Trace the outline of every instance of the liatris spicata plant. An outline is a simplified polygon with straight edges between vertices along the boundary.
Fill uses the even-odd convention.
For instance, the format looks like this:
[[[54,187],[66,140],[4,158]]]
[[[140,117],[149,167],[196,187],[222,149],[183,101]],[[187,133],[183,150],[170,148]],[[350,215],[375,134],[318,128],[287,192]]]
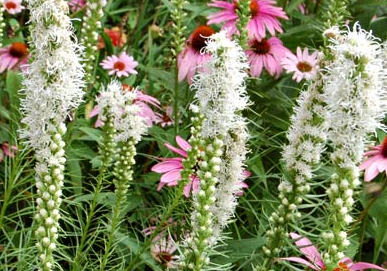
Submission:
[[[31,29],[31,41],[34,48],[32,54],[33,60],[25,72],[24,87],[21,91],[24,97],[21,103],[21,109],[24,117],[21,122],[26,125],[20,132],[20,136],[25,139],[27,145],[35,150],[36,166],[36,183],[37,191],[36,208],[37,212],[35,218],[37,230],[35,232],[39,254],[39,269],[46,271],[52,270],[56,267],[53,252],[57,246],[62,188],[64,184],[64,172],[66,159],[64,155],[64,149],[65,143],[62,138],[66,130],[65,121],[71,109],[76,108],[82,101],[83,71],[80,61],[81,48],[72,40],[73,35],[70,20],[67,15],[68,7],[66,1],[31,0],[29,2]]]
[[[266,242],[263,251],[267,257],[261,266],[256,270],[266,270],[271,266],[273,257],[279,254],[284,241],[287,236],[287,226],[290,221],[300,218],[301,214],[298,210],[299,206],[303,201],[304,196],[309,192],[310,188],[309,182],[313,175],[313,171],[320,160],[320,156],[326,143],[326,127],[324,119],[322,93],[322,80],[320,75],[318,78],[311,82],[306,90],[302,91],[297,101],[297,105],[291,118],[291,125],[287,133],[287,138],[289,142],[284,148],[283,157],[286,169],[289,173],[288,177],[278,185],[280,204],[269,218],[271,229],[267,231]]]
[[[385,79],[384,62],[381,57],[381,47],[378,40],[371,34],[362,29],[357,22],[353,27],[340,32],[332,41],[332,45],[329,46],[335,59],[326,67],[326,72],[323,76],[324,88],[323,98],[326,104],[325,116],[328,127],[328,139],[332,147],[332,151],[330,155],[335,171],[331,178],[331,184],[327,192],[331,201],[327,208],[330,212],[327,231],[322,234],[329,250],[323,256],[328,267],[342,258],[345,251],[350,242],[347,237],[346,228],[353,220],[351,213],[355,200],[356,188],[360,185],[358,165],[362,158],[365,143],[368,135],[382,126],[381,122],[387,109],[386,90],[382,83]]]
[[[86,3],[86,9],[82,31],[81,42],[85,48],[85,53],[83,62],[84,64],[85,74],[86,88],[91,81],[93,77],[93,73],[95,61],[97,59],[98,47],[97,48],[98,42],[99,32],[101,28],[101,21],[103,14],[103,9],[106,4],[106,0],[88,0]]]
[[[211,56],[211,60],[205,66],[206,72],[200,73],[194,78],[192,88],[196,89],[195,98],[196,102],[191,107],[194,113],[202,118],[200,130],[200,136],[204,139],[204,144],[201,148],[201,160],[198,164],[197,176],[200,180],[200,187],[193,197],[193,211],[191,217],[192,234],[187,240],[188,249],[185,253],[185,267],[195,270],[201,270],[210,264],[209,253],[212,247],[219,239],[220,229],[225,226],[235,207],[235,193],[239,191],[238,182],[244,179],[243,174],[243,165],[245,153],[244,143],[246,138],[245,121],[238,113],[246,107],[248,101],[244,81],[247,76],[246,70],[248,66],[243,50],[236,42],[228,39],[226,31],[222,31],[211,36],[207,42],[205,49]],[[227,206],[220,206],[221,202],[220,198],[226,198],[230,201]],[[236,146],[226,146],[225,143],[232,143]],[[240,136],[235,134],[243,132]],[[226,211],[224,207],[228,207]]]
[[[100,267],[101,271],[105,270],[112,249],[114,245],[114,238],[120,223],[120,217],[124,203],[127,198],[127,193],[132,177],[133,172],[132,167],[135,163],[134,157],[136,153],[135,145],[146,131],[147,127],[147,119],[139,114],[141,107],[134,103],[136,96],[136,91],[124,91],[123,86],[117,81],[112,81],[108,86],[106,90],[101,92],[97,100],[99,111],[99,119],[107,123],[112,123],[116,131],[114,138],[117,145],[115,152],[116,157],[114,167],[115,202],[112,213],[112,217],[109,220],[109,232],[105,246],[105,252]]]

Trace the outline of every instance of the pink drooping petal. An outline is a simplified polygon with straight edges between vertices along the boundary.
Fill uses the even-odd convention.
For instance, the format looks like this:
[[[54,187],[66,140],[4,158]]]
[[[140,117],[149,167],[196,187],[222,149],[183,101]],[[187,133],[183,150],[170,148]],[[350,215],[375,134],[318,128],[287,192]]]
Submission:
[[[321,269],[324,265],[322,258],[316,247],[314,246],[308,238],[304,237],[301,236],[295,233],[290,233],[291,239],[296,240],[295,242],[296,244],[299,248],[302,253],[308,258],[310,262],[317,264]]]
[[[182,150],[187,151],[190,149],[191,149],[191,145],[185,140],[181,137],[180,136],[176,136],[176,141],[179,146]]]
[[[161,182],[166,184],[175,183],[177,184],[177,181],[181,179],[181,177],[180,173],[181,169],[177,169],[179,170],[172,170],[168,172],[167,172],[161,176],[160,181]]]
[[[279,260],[283,260],[288,261],[295,262],[305,265],[310,268],[314,270],[319,270],[317,271],[321,270],[321,267],[317,267],[304,259],[299,257],[287,257],[283,258],[279,258]]]
[[[172,151],[184,157],[187,157],[187,152],[183,150],[177,148],[173,146],[168,143],[164,143],[165,146]]]
[[[183,168],[181,160],[180,161],[174,160],[167,160],[169,161],[164,161],[152,166],[151,170],[158,173],[164,173],[172,170],[181,169]]]

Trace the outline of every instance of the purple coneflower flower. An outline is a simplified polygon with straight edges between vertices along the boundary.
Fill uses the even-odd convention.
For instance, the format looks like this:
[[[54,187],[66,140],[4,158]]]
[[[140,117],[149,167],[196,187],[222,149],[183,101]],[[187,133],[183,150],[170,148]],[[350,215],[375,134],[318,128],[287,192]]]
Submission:
[[[184,48],[182,52],[178,56],[178,67],[179,71],[178,76],[178,80],[183,81],[185,77],[190,85],[192,83],[192,79],[195,74],[196,70],[203,71],[203,64],[210,60],[211,57],[209,53],[204,53],[203,49],[206,45],[206,39],[216,32],[211,27],[207,26],[198,26],[193,32],[188,39]]]
[[[375,178],[378,174],[382,172],[386,172],[387,174],[387,136],[386,136],[382,143],[383,144],[381,144],[377,146],[371,147],[371,151],[364,153],[364,156],[369,157],[369,158],[362,162],[359,167],[360,170],[365,170],[365,175],[364,179],[367,183],[368,182]]]
[[[13,145],[11,147],[7,142],[3,142],[1,145],[0,150],[0,161],[1,163],[4,158],[4,155],[9,157],[12,158],[15,156],[15,152],[17,151],[17,147]]]
[[[282,33],[281,23],[279,22],[278,18],[287,19],[288,18],[282,8],[274,6],[276,1],[266,0],[250,0],[250,11],[251,17],[247,24],[248,33],[250,38],[255,38],[259,41],[266,36],[266,28],[271,35],[275,35],[275,31]],[[230,35],[231,35],[237,31],[236,24],[238,17],[236,10],[239,9],[238,0],[234,0],[232,3],[225,1],[212,0],[209,6],[221,8],[224,10],[215,13],[208,16],[208,25],[218,23],[225,22],[223,29],[227,28]]]
[[[16,14],[21,12],[21,11],[26,8],[20,4],[22,4],[22,0],[5,0],[3,4],[3,6],[8,13],[11,14]]]
[[[270,37],[272,38],[259,40],[255,39],[250,40],[249,43],[250,48],[246,52],[250,66],[250,72],[252,76],[257,77],[261,75],[263,68],[265,68],[270,75],[277,77],[281,74],[282,70],[282,66],[280,64],[281,60],[285,57],[286,53],[291,53],[285,46],[284,48],[282,41],[276,37]]]
[[[291,257],[281,258],[278,260],[283,260],[290,261],[302,264],[312,269],[317,271],[326,270],[326,267],[320,254],[315,246],[313,246],[310,240],[295,233],[290,233],[293,240],[294,238],[296,244],[299,248],[301,252],[307,259],[302,258],[298,257]],[[346,257],[340,260],[337,267],[332,270],[335,271],[359,271],[367,269],[387,270],[385,269],[373,264],[362,262],[355,263],[349,258]]]
[[[113,75],[114,74],[118,77],[124,76],[126,77],[130,75],[128,74],[137,74],[137,71],[134,69],[138,64],[137,60],[136,62],[133,57],[128,55],[124,52],[117,57],[115,55],[107,57],[106,59],[102,61],[101,66],[105,69],[109,70],[109,75]]]
[[[297,51],[295,55],[291,53],[286,53],[285,57],[281,60],[282,67],[289,73],[294,72],[292,79],[296,81],[296,82],[300,82],[304,78],[308,80],[313,78],[316,74],[318,69],[317,62],[317,56],[318,52],[316,51],[310,55],[308,53],[308,49],[306,48],[302,51],[300,47],[297,47]]]
[[[167,143],[164,144],[167,148],[174,152],[178,154],[183,157],[164,158],[160,158],[161,162],[153,166],[151,170],[158,173],[163,173],[160,180],[157,190],[161,190],[164,185],[171,186],[176,186],[181,179],[180,171],[184,168],[182,162],[184,158],[187,158],[187,152],[192,146],[185,140],[179,136],[176,136],[176,142],[180,148],[177,148]],[[199,190],[199,184],[200,180],[195,174],[191,174],[189,183],[184,187],[184,194],[187,198],[189,196],[191,189],[194,194]]]
[[[20,65],[25,64],[27,63],[28,53],[28,49],[26,43],[16,42],[14,43],[13,43],[9,46],[5,48],[1,48],[0,51],[0,71],[1,73],[5,71],[6,70],[16,70]]]
[[[170,235],[169,234],[167,239],[166,237],[157,236],[153,239],[153,243],[151,246],[151,254],[156,261],[162,264],[167,268],[177,268],[179,264],[177,261],[177,257],[172,254],[177,250],[177,247],[174,241]]]

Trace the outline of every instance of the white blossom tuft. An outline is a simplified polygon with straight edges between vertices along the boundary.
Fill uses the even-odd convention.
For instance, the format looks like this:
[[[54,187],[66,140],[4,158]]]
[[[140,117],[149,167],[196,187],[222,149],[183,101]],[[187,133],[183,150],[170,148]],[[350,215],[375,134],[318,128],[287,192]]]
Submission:
[[[83,69],[80,63],[81,47],[75,43],[70,20],[67,15],[68,11],[67,2],[58,0],[54,1],[30,0],[29,4],[30,8],[30,23],[34,30],[31,35],[32,52],[33,60],[25,72],[24,87],[20,92],[25,96],[21,103],[21,110],[24,117],[21,121],[27,126],[20,130],[21,137],[26,139],[27,144],[35,149],[37,158],[47,160],[49,156],[50,133],[56,131],[58,125],[64,122],[69,115],[71,110],[77,107],[82,102],[83,90]]]
[[[132,138],[136,143],[140,140],[142,135],[147,131],[147,123],[145,118],[139,115],[140,107],[133,102],[137,98],[136,90],[132,91],[124,91],[121,83],[115,80],[113,80],[107,87],[105,90],[101,91],[100,95],[96,100],[99,110],[99,117],[103,122],[108,117],[112,117],[114,120],[114,126],[116,130],[115,138],[116,142],[126,141]]]
[[[220,135],[226,136],[228,130],[233,129],[237,126],[240,117],[235,113],[246,108],[248,100],[244,81],[247,77],[246,69],[248,68],[248,64],[242,48],[234,41],[227,38],[226,31],[222,31],[211,36],[206,43],[205,51],[211,54],[211,60],[205,64],[204,71],[195,76],[191,87],[196,90],[195,98],[197,102],[198,110],[204,117],[202,132],[203,137],[214,137]]]
[[[330,129],[329,134],[329,138],[337,150],[332,153],[332,160],[341,161],[341,167],[349,167],[361,161],[366,137],[370,133],[374,133],[375,129],[381,127],[381,122],[387,109],[386,88],[382,85],[385,81],[386,75],[384,68],[384,60],[379,57],[381,54],[381,47],[377,39],[369,33],[362,29],[359,24],[355,24],[352,30],[349,28],[341,33],[336,39],[332,39],[332,44],[330,48],[335,58],[333,62],[326,67],[327,71],[323,77],[325,90],[324,97],[326,104],[326,120]]]

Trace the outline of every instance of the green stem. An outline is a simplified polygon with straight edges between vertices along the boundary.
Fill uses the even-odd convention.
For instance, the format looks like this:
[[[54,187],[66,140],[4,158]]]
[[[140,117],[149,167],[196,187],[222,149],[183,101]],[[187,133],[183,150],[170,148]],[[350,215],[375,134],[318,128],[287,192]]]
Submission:
[[[178,116],[179,116],[178,112],[179,106],[179,93],[180,91],[178,77],[178,63],[176,59],[175,64],[175,75],[174,80],[175,78],[174,91],[174,107],[173,111],[174,115],[174,128],[175,136],[177,136],[179,131],[179,121]]]

